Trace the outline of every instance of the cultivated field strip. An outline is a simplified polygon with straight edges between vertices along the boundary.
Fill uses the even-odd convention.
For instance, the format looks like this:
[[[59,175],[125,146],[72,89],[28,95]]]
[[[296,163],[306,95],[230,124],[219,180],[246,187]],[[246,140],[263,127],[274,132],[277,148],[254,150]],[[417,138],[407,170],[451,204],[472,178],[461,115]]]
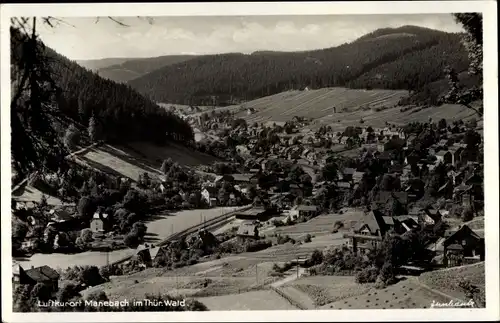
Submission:
[[[257,111],[253,114],[249,115],[245,111],[238,114],[238,116],[244,118],[250,123],[268,121],[286,121],[291,120],[294,116],[298,116],[314,118],[323,118],[333,113],[333,107],[335,107],[340,111],[346,111],[357,110],[362,106],[367,106],[372,107],[386,105],[392,106],[397,103],[402,96],[406,95],[406,91],[378,90],[361,90],[342,88],[324,88],[324,89],[304,91],[291,91],[259,99],[245,103],[241,106],[254,108]]]

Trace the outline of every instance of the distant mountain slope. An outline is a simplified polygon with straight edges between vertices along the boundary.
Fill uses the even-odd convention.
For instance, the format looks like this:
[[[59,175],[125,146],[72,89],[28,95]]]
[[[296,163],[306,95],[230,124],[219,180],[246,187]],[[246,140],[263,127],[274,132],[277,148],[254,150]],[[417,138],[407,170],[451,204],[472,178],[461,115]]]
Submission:
[[[442,67],[449,62],[458,71],[465,69],[464,63],[467,59],[466,50],[459,46],[459,35],[415,26],[406,26],[398,28],[381,29],[366,35],[353,42],[327,49],[299,52],[271,52],[261,51],[251,55],[235,54],[207,55],[176,64],[164,67],[128,82],[133,88],[158,102],[201,105],[228,105],[257,98],[292,89],[302,89],[306,87],[313,89],[338,86],[349,86],[361,88],[373,87],[395,89],[411,89],[443,78]],[[383,79],[383,82],[374,82],[373,77]],[[407,65],[401,68],[403,62]]]
[[[84,67],[93,71],[110,66],[123,63],[134,58],[106,58],[102,59],[82,60],[76,60],[76,61],[80,66]]]
[[[191,59],[197,57],[193,55],[169,55],[167,56],[163,56],[148,58],[140,58],[128,60],[108,66],[103,67],[98,69],[98,74],[102,77],[118,82],[126,82],[163,67],[183,62]]]

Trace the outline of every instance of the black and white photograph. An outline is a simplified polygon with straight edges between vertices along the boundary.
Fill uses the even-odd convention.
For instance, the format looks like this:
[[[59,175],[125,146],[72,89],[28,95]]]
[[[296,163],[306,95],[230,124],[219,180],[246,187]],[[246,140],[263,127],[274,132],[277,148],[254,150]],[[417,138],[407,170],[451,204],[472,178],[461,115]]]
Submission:
[[[428,1],[419,2],[281,3],[97,4],[1,5],[2,105],[2,306],[6,322],[37,321],[182,321],[295,320],[370,319],[499,320],[498,203],[498,122],[496,1]]]

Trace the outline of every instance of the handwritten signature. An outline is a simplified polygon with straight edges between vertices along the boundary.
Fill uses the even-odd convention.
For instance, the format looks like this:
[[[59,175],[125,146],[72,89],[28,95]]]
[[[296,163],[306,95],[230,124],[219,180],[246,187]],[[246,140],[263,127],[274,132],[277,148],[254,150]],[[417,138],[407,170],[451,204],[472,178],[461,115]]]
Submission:
[[[456,301],[450,300],[449,302],[445,303],[443,303],[437,302],[433,300],[430,307],[433,308],[451,308],[470,307],[474,307],[475,304],[473,300],[471,299],[467,302],[460,301]]]

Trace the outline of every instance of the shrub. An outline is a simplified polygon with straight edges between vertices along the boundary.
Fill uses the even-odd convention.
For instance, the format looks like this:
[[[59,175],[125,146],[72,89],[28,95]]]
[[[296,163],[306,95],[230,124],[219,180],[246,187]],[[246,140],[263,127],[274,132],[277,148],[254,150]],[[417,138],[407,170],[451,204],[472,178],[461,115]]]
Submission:
[[[94,240],[93,238],[93,234],[91,230],[87,228],[88,229],[83,229],[80,233],[80,237],[76,239],[76,241],[75,242],[78,247],[84,249],[88,248],[89,244]]]
[[[334,233],[338,232],[338,230],[344,227],[344,224],[340,221],[336,221],[334,224],[332,232]]]
[[[66,302],[70,300],[79,295],[78,289],[76,285],[72,283],[66,283],[57,293],[57,299],[61,302]]]
[[[139,237],[136,233],[131,231],[131,232],[126,235],[124,239],[124,243],[126,246],[131,248],[137,246],[139,243]]]
[[[245,243],[245,248],[244,246],[245,252],[254,252],[263,250],[268,248],[272,246],[272,242],[268,240],[255,240],[257,241],[252,241]]]
[[[317,265],[322,263],[324,258],[322,252],[316,249],[316,251],[315,249],[311,255],[310,260],[309,258],[310,265]]]
[[[304,243],[308,243],[311,242],[312,238],[313,237],[309,234],[308,233],[304,239]]]
[[[41,283],[37,283],[33,288],[31,291],[31,298],[34,300],[38,300],[44,302],[48,301],[51,297],[52,290],[51,292],[50,288],[46,285]]]
[[[391,262],[386,262],[382,267],[379,274],[379,277],[382,282],[388,285],[394,283],[395,279],[395,273],[394,268]]]
[[[284,244],[288,242],[292,242],[290,243],[295,244],[296,241],[292,238],[287,235],[283,236],[282,237],[281,235],[277,237],[277,244],[279,245]]]
[[[77,209],[79,216],[85,219],[89,219],[94,215],[92,214],[96,211],[97,207],[94,202],[91,198],[87,196],[83,196],[79,201],[78,204]]]
[[[98,267],[94,266],[85,266],[80,272],[78,278],[79,281],[86,286],[95,286],[100,284],[104,282],[103,278],[100,274]]]
[[[285,225],[283,221],[275,219],[272,221],[272,225],[274,225],[276,227],[280,227]]]
[[[122,275],[122,271],[120,267],[116,265],[113,264],[109,265],[103,266],[99,268],[99,273],[103,279],[108,280],[110,276],[117,276]]]
[[[357,273],[356,273],[355,277],[355,281],[360,284],[367,283],[372,283],[376,282],[379,271],[377,268],[372,266],[373,267],[369,267],[365,268]]]

